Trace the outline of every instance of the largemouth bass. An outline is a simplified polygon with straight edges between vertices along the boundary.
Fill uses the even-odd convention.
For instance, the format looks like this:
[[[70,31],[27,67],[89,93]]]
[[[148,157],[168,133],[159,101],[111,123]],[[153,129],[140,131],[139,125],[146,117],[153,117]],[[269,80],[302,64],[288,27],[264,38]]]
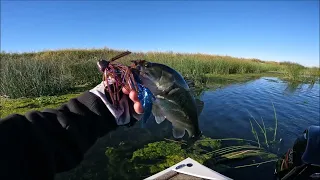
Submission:
[[[176,138],[181,138],[185,135],[185,131],[187,131],[190,137],[198,137],[201,133],[198,123],[198,117],[203,107],[203,102],[195,98],[188,85],[182,76],[178,72],[166,65],[157,63],[153,63],[145,61],[135,61],[136,67],[139,71],[137,76],[139,77],[141,83],[152,92],[155,98],[152,104],[152,113],[155,117],[156,122],[159,124],[166,119],[172,123],[173,131],[173,136]]]

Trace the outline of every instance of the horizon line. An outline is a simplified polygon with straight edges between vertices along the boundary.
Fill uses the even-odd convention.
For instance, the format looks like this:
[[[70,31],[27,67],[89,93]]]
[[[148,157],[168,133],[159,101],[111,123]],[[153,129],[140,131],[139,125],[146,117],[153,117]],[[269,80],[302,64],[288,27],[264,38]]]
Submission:
[[[103,47],[96,47],[68,48],[45,48],[36,50],[16,51],[11,51],[1,50],[1,53],[14,54],[33,53],[39,53],[49,51],[55,51],[74,50],[102,50],[106,49],[116,51],[129,51],[133,53],[162,53],[181,54],[188,54],[192,55],[193,54],[197,54],[213,56],[217,56],[230,57],[240,59],[258,60],[272,62],[280,63],[283,62],[289,62],[298,64],[307,67],[314,68],[312,67],[320,68],[320,62],[316,65],[303,65],[297,62],[282,60],[284,61],[278,60],[269,60],[253,57],[241,57],[225,54],[224,55],[205,52],[190,52],[184,51],[164,50],[129,50],[129,48],[125,49],[126,48],[112,48],[105,46]]]

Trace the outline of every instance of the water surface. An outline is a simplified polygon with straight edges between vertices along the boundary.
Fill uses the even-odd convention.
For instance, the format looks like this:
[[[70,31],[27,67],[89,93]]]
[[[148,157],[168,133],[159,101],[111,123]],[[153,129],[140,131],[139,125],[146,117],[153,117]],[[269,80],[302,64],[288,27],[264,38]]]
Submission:
[[[277,139],[282,138],[284,141],[284,149],[290,147],[293,143],[296,137],[302,133],[308,126],[315,125],[319,125],[319,84],[310,85],[306,84],[291,84],[275,78],[264,77],[256,80],[241,84],[235,84],[213,91],[207,91],[202,94],[201,98],[205,103],[205,107],[200,117],[200,127],[206,136],[215,137],[235,137],[248,139],[252,139],[253,137],[249,120],[251,115],[261,124],[263,118],[266,128],[275,128],[275,120],[272,102],[275,108],[278,121]],[[270,132],[270,138],[273,138],[273,132]]]

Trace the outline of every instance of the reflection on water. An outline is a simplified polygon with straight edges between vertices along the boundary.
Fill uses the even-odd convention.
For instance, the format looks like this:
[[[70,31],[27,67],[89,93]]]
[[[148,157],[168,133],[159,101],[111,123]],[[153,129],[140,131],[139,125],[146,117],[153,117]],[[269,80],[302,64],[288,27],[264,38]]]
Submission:
[[[312,81],[308,84],[306,84],[299,82],[286,82],[287,88],[286,86],[285,93],[289,94],[296,93],[298,91],[303,90],[308,91],[312,91],[315,85],[318,84],[319,86],[319,82],[317,81]]]
[[[250,124],[250,113],[261,125],[262,119],[267,130],[267,138],[271,140],[273,139],[275,124],[275,118],[272,103],[274,104],[278,121],[276,139],[282,139],[282,147],[278,150],[282,153],[292,146],[295,139],[310,125],[319,125],[319,83],[309,84],[291,84],[275,78],[266,77],[240,84],[234,84],[212,91],[209,90],[201,93],[200,97],[204,101],[205,105],[200,117],[199,123],[201,130],[205,136],[213,138],[240,138],[254,140]],[[59,180],[64,179],[108,179],[108,172],[105,167],[109,159],[105,156],[106,146],[119,147],[121,144],[129,142],[134,145],[136,149],[143,147],[147,143],[163,140],[165,138],[172,138],[172,133],[171,124],[166,121],[158,125],[154,120],[149,120],[146,128],[141,128],[139,123],[130,128],[122,127],[99,140],[96,145],[92,148],[79,168],[58,177]],[[258,167],[263,169],[263,173],[255,167],[238,169],[226,174],[239,179],[252,179],[252,177],[257,177],[254,179],[271,179],[273,172],[274,164],[271,163]]]
[[[292,82],[288,82],[290,83],[287,83],[287,86],[285,90],[286,93],[294,93],[298,90],[301,89],[302,85],[301,83]]]

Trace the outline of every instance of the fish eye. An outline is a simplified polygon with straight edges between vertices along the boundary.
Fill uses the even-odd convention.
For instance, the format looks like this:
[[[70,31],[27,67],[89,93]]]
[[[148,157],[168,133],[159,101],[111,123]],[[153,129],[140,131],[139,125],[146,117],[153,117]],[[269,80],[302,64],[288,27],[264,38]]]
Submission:
[[[145,63],[144,65],[145,67],[149,67],[149,63]]]

